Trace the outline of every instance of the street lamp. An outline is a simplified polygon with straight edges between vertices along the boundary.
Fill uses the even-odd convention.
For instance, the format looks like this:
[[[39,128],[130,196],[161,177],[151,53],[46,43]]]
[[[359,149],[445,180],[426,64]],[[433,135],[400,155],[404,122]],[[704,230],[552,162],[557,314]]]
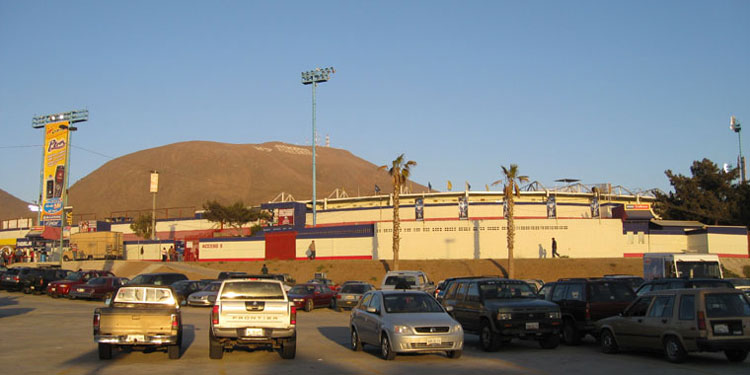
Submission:
[[[60,230],[60,242],[59,246],[60,258],[60,264],[62,265],[64,234],[64,229],[66,221],[66,210],[70,210],[67,204],[70,167],[71,137],[73,132],[79,129],[72,124],[87,121],[89,116],[88,110],[77,110],[49,115],[38,116],[34,116],[32,120],[32,126],[34,129],[53,127],[48,130],[53,130],[56,125],[58,129],[67,130],[64,142],[65,152],[65,158],[62,164],[58,164],[55,176],[55,181],[49,181],[56,185],[57,177],[61,172],[63,181],[59,191],[60,205],[60,218],[59,222]],[[48,131],[45,131],[44,146],[44,150],[42,160],[40,188],[40,197],[44,198],[44,179],[46,156],[48,151],[55,148],[59,149],[62,146],[54,139],[48,142],[47,135]],[[43,199],[39,205],[41,206],[39,216],[41,218],[46,206]],[[57,194],[48,194],[47,198]]]
[[[318,83],[328,81],[331,74],[335,73],[335,69],[332,67],[327,68],[317,68],[314,70],[301,73],[302,79],[302,83],[305,85],[312,84],[312,175],[313,179],[312,194],[313,224],[313,228],[316,224],[316,87]]]
[[[739,154],[738,165],[740,169],[740,174],[741,182],[744,183],[746,182],[746,169],[745,160],[742,155],[741,140],[741,125],[734,116],[730,116],[730,129],[734,131],[738,135],[739,149]]]

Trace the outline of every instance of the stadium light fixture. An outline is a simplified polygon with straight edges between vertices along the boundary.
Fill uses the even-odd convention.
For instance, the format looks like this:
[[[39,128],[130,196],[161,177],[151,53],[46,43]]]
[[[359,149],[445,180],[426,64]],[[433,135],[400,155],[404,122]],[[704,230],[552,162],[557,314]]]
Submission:
[[[316,87],[318,83],[327,82],[335,72],[335,70],[332,66],[327,68],[317,68],[313,70],[301,73],[302,81],[302,85],[312,85],[312,180],[312,198],[313,220],[313,227],[316,226]]]
[[[730,129],[735,132],[738,136],[739,148],[739,153],[738,166],[740,169],[740,178],[742,183],[746,183],[746,167],[745,160],[742,154],[741,141],[741,125],[734,116],[730,116]]]

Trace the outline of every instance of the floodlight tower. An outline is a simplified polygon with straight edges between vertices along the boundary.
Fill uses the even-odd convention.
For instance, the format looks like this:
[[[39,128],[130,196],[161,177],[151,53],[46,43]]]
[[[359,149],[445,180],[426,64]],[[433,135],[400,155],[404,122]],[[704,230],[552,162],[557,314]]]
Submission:
[[[327,68],[317,68],[314,70],[301,73],[302,79],[302,83],[305,85],[312,84],[312,179],[312,198],[313,220],[313,228],[316,224],[316,139],[316,87],[318,83],[325,82],[330,79],[331,74],[335,73],[335,70],[332,66]]]
[[[742,183],[746,183],[746,169],[745,160],[742,154],[741,141],[741,124],[736,120],[735,116],[730,116],[730,129],[734,131],[738,135],[739,149],[739,154],[738,165],[740,169],[740,178]]]

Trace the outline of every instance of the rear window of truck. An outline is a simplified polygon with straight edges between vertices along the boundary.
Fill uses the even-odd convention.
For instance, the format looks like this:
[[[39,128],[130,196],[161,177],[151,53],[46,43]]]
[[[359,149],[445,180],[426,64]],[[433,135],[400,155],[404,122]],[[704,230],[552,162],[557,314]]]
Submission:
[[[131,304],[167,304],[174,305],[175,301],[173,296],[171,290],[162,288],[138,287],[124,287],[119,289],[117,295],[115,296],[114,303]]]
[[[284,293],[280,283],[256,282],[249,281],[247,282],[233,282],[225,283],[220,296],[221,299],[275,299],[284,300]]]

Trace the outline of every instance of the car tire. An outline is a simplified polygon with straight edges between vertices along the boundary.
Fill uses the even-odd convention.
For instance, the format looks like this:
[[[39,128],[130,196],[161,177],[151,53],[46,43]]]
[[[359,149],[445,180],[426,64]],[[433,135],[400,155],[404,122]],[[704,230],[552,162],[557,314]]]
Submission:
[[[214,337],[212,333],[209,330],[209,355],[210,359],[223,359],[223,353],[224,349],[222,343],[218,339]]]
[[[27,287],[23,287],[25,288],[22,288],[22,292],[25,294],[31,294],[31,289]]]
[[[748,351],[746,350],[725,350],[725,355],[730,362],[743,362],[748,356]]]
[[[462,355],[462,350],[454,350],[452,351],[448,351],[447,353],[447,357],[451,359],[457,359],[461,357]]]
[[[544,349],[554,349],[558,347],[560,343],[560,336],[557,334],[551,334],[544,336],[539,342],[540,347]]]
[[[336,298],[332,298],[330,302],[329,307],[334,310],[338,309],[337,308]]]
[[[339,306],[337,305],[339,304],[335,304],[334,309],[334,311],[339,312],[343,311],[341,310],[343,309]]]
[[[363,349],[363,345],[359,336],[355,328],[351,326],[350,339],[350,346],[353,351],[360,351]]]
[[[313,310],[314,306],[313,300],[311,299],[309,299],[305,301],[304,311],[305,310],[306,312],[310,312]]]
[[[168,348],[168,355],[169,359],[179,359],[180,357],[180,352],[181,348],[180,345],[176,344],[174,345],[169,345]]]
[[[99,343],[98,346],[98,355],[100,360],[108,360],[112,358],[112,344]]]
[[[675,363],[682,363],[687,359],[688,355],[678,338],[674,336],[670,336],[664,339],[664,351],[667,358],[670,362]]]
[[[480,330],[480,339],[479,341],[481,349],[487,352],[497,351],[501,345],[501,339],[493,330],[488,320],[483,320]]]
[[[396,357],[396,353],[394,352],[389,339],[386,333],[383,333],[381,336],[380,351],[381,349],[381,357],[385,360],[392,360]]]
[[[282,342],[280,356],[281,354],[282,359],[294,359],[296,355],[296,337],[291,337],[293,338],[286,339]]]
[[[564,344],[573,346],[575,345],[579,345],[581,341],[581,335],[575,325],[574,321],[570,319],[565,319],[563,327],[563,333],[562,333]]]
[[[607,329],[603,329],[600,334],[600,339],[601,349],[603,353],[610,354],[614,354],[619,352],[619,347],[611,330]]]

